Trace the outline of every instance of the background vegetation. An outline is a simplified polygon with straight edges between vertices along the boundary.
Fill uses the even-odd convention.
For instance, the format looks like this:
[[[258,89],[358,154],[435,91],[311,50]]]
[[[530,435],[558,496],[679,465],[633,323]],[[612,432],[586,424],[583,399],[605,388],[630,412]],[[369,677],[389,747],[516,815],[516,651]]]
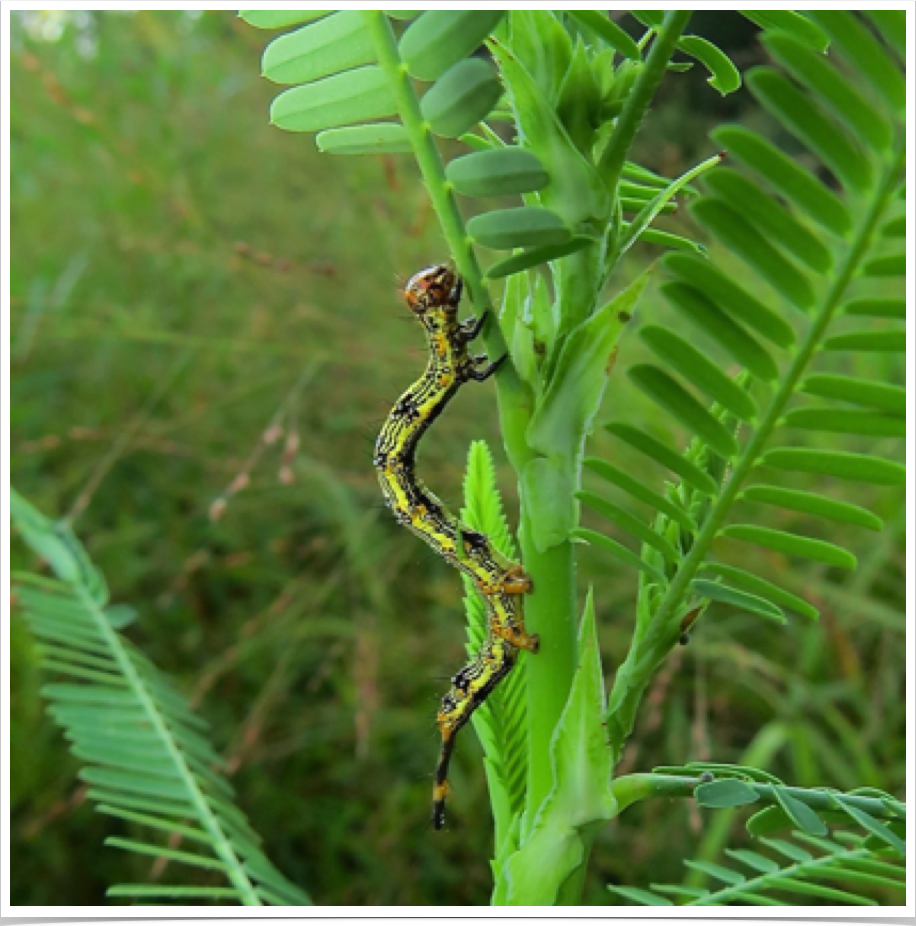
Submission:
[[[446,676],[463,658],[457,577],[382,511],[370,456],[377,424],[422,360],[422,343],[397,297],[398,278],[445,256],[421,186],[406,161],[319,157],[307,139],[270,130],[263,115],[274,90],[259,79],[256,62],[265,39],[227,13],[144,13],[15,14],[13,25],[12,218],[17,232],[12,270],[13,480],[44,512],[68,514],[112,586],[112,598],[139,608],[129,635],[156,664],[181,679],[228,759],[240,802],[280,868],[324,904],[476,904],[488,894],[491,829],[478,748],[469,734],[459,744],[449,829],[434,836],[427,823],[429,777],[438,742],[432,716]],[[853,575],[750,550],[822,610],[818,624],[795,618],[787,628],[716,612],[657,678],[623,765],[642,769],[686,758],[755,763],[798,785],[871,786],[898,793],[904,783],[903,498],[898,490],[834,485],[830,494],[868,506],[888,522],[883,534],[842,537],[861,562]],[[109,883],[162,878],[163,868],[100,846],[125,825],[92,813],[60,736],[43,717],[34,647],[21,621],[13,618],[13,904],[99,904]],[[681,858],[716,856],[728,821],[683,802],[654,801],[625,813],[596,842],[585,903],[607,903],[605,884],[681,880]],[[641,161],[671,177],[712,150],[706,128],[735,117],[756,128],[767,125],[743,91],[721,102],[699,73],[670,76],[641,139]],[[500,457],[491,386],[464,390],[423,451],[424,476],[456,506],[468,442],[484,436]],[[609,667],[620,660],[632,626],[635,576],[598,553],[583,557],[582,585],[595,584],[602,648]],[[759,54],[749,23],[723,13],[697,14],[692,25],[745,64]],[[647,417],[660,414],[619,376],[606,401]],[[902,382],[902,355],[872,356],[870,376]],[[594,447],[624,466],[641,464],[598,434]],[[649,297],[640,313],[664,323],[662,303]],[[875,441],[870,452],[894,455],[897,442]],[[653,254],[647,248],[631,257],[634,270]],[[629,335],[622,348],[635,357],[640,345]],[[511,513],[515,486],[501,480]],[[13,564],[35,565],[17,546]]]

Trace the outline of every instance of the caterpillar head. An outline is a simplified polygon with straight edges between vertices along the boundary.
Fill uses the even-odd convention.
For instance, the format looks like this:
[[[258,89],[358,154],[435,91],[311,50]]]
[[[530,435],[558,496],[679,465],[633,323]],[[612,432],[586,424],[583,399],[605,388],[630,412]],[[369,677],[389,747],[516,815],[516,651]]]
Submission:
[[[441,308],[448,310],[456,310],[460,296],[460,279],[453,269],[445,265],[437,265],[420,271],[411,277],[404,289],[404,297],[409,309],[418,316],[422,316],[432,309]]]

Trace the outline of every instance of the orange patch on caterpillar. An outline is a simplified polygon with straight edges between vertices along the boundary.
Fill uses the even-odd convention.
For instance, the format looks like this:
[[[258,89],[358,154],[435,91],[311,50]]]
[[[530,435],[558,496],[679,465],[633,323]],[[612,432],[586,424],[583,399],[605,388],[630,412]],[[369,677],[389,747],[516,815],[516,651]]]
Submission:
[[[492,628],[494,635],[505,640],[515,646],[536,655],[539,651],[540,643],[538,634],[529,635],[526,631],[521,629],[504,627],[499,624],[493,623]]]

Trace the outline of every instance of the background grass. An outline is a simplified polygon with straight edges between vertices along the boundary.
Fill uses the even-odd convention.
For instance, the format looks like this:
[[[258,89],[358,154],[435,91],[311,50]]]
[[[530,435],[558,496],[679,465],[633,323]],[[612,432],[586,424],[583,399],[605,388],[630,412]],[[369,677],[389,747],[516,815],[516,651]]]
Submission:
[[[398,277],[447,256],[409,161],[319,157],[310,138],[284,134],[266,125],[272,88],[257,76],[264,36],[225,13],[14,14],[12,66],[12,464],[15,485],[47,513],[69,514],[111,584],[113,601],[135,605],[140,615],[129,634],[156,663],[183,680],[230,763],[239,799],[278,865],[323,904],[480,904],[488,898],[490,825],[479,750],[470,734],[458,746],[450,827],[437,836],[428,827],[428,790],[438,740],[432,717],[446,678],[463,660],[458,577],[384,513],[370,460],[375,431],[393,400],[423,363],[422,342],[397,298]],[[771,626],[734,612],[714,611],[657,678],[624,763],[630,770],[693,759],[757,762],[797,785],[873,786],[899,792],[904,782],[903,492],[837,485],[832,494],[872,507],[889,522],[884,534],[842,538],[861,558],[855,575],[749,551],[822,608],[821,622]],[[161,878],[161,867],[101,846],[126,825],[92,813],[62,739],[42,715],[35,653],[21,622],[13,616],[12,903],[99,905],[109,883]],[[606,903],[605,884],[681,880],[681,857],[715,852],[725,828],[686,803],[656,803],[630,811],[603,834],[596,845],[586,902]],[[671,76],[639,143],[644,163],[671,174],[709,150],[706,129],[728,118],[761,123],[743,92],[721,103],[698,74]],[[464,390],[423,448],[426,481],[456,505],[468,442],[482,436],[501,455],[491,385]],[[635,598],[635,575],[595,551],[582,551],[581,582],[594,585],[606,665],[611,669],[625,652]],[[727,46],[742,65],[758,54],[749,28],[736,16],[706,13],[694,26]],[[605,409],[667,426],[617,372]],[[877,358],[862,373],[901,382],[902,360]],[[626,465],[645,465],[598,434],[594,449]],[[514,485],[501,469],[509,513],[515,509]],[[660,303],[649,299],[642,317],[665,319]],[[888,440],[868,449],[896,456],[901,448]],[[622,359],[638,357],[637,340],[629,335]],[[35,568],[18,546],[13,565]],[[829,540],[834,526],[817,525],[816,535]],[[655,254],[635,253],[631,271]]]

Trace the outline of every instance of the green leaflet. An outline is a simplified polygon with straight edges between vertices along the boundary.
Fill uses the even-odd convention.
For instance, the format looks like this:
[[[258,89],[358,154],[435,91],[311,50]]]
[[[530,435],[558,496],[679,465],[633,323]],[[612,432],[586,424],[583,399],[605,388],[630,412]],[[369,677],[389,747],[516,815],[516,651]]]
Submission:
[[[906,83],[903,71],[883,49],[869,30],[848,11],[824,11],[809,11],[808,16],[829,36],[831,41],[848,59],[857,74],[874,88],[884,104],[894,107],[894,115],[901,116],[906,106]]]
[[[741,780],[732,778],[727,778],[701,784],[696,788],[695,795],[698,803],[702,806],[710,808],[727,808],[741,806],[758,802],[758,797],[757,791]]]
[[[757,226],[764,235],[792,257],[803,262],[811,269],[819,273],[825,273],[830,270],[833,260],[832,253],[822,240],[794,217],[792,213],[767,194],[756,184],[736,171],[726,168],[711,173],[705,180],[705,187],[725,202],[739,203],[742,216]]]
[[[584,465],[600,476],[656,510],[676,522],[688,532],[696,532],[698,528],[695,522],[685,510],[661,494],[650,489],[637,479],[602,459],[592,457],[584,459]]]
[[[478,152],[451,161],[446,168],[446,177],[456,190],[463,195],[478,197],[501,196],[530,192],[542,189],[550,182],[550,177],[537,157],[527,149],[511,146]]]
[[[849,503],[837,501],[818,494],[766,485],[753,485],[746,488],[742,494],[744,498],[765,504],[808,513],[813,515],[878,531],[884,526],[882,520],[866,509]]]
[[[723,244],[743,259],[797,308],[807,310],[815,304],[816,296],[812,285],[808,277],[770,243],[769,237],[750,224],[739,203],[729,204],[717,199],[702,199],[689,206],[691,214],[709,233],[720,239]]]
[[[740,322],[756,331],[772,343],[783,348],[791,347],[795,342],[795,331],[782,317],[740,286],[724,273],[716,268],[712,262],[688,255],[676,254],[665,258],[664,267],[701,294],[726,316],[733,316]],[[707,184],[715,177],[725,174],[726,170],[718,170],[707,179]]]
[[[826,351],[848,351],[906,353],[906,330],[869,330],[849,332],[829,338],[825,342],[823,346]]]
[[[658,533],[649,525],[625,509],[594,493],[587,491],[579,491],[575,495],[586,507],[617,525],[660,553],[669,563],[676,564],[682,556],[662,534]]]
[[[768,381],[778,379],[779,368],[768,351],[740,325],[735,322],[720,307],[694,286],[679,282],[668,282],[661,285],[661,290],[677,310],[719,343],[732,358],[757,376]]]
[[[262,60],[262,75],[272,81],[281,84],[296,84],[308,82],[358,66],[372,63],[375,59],[373,45],[367,31],[360,10],[345,10],[296,31],[277,38],[266,47]]]
[[[631,425],[621,422],[611,422],[604,426],[607,430],[655,462],[680,476],[682,480],[706,495],[715,496],[719,488],[712,478],[680,453],[641,430]]]
[[[716,129],[712,134],[713,138],[729,152],[729,157],[733,157],[761,175],[781,194],[820,225],[838,235],[846,235],[852,229],[852,219],[845,205],[839,197],[812,174],[770,142],[743,126],[726,126]]]
[[[401,55],[411,75],[421,80],[430,81],[438,79],[451,67],[471,54],[498,25],[506,11],[427,10],[412,23],[402,38],[400,44]]]
[[[790,471],[812,473],[876,485],[905,486],[906,468],[898,463],[868,455],[836,451],[823,451],[799,448],[776,448],[764,454],[762,462],[766,465]]]
[[[815,836],[822,836],[827,834],[827,826],[809,806],[791,795],[784,787],[773,785],[773,791],[782,809],[794,824],[805,832]]]
[[[267,10],[241,10],[238,15],[248,24],[260,29],[277,29],[300,24],[308,23],[329,15],[336,11],[330,10],[279,10],[275,11]]]
[[[691,35],[682,37],[678,43],[678,49],[701,62],[711,74],[708,83],[724,96],[738,90],[741,85],[741,75],[727,55],[709,41],[700,37]]]
[[[801,557],[846,569],[855,569],[857,564],[856,558],[846,550],[834,544],[789,533],[785,531],[751,525],[730,525],[722,530],[721,535],[745,542],[757,544],[767,549],[788,555]]]
[[[327,153],[348,155],[369,154],[407,154],[413,151],[406,131],[403,126],[397,123],[374,123],[367,125],[346,127],[326,130],[317,134],[316,143],[320,151]]]
[[[367,66],[292,88],[279,95],[271,105],[271,122],[281,128],[289,131],[310,132],[375,119],[393,116],[398,111],[391,88],[381,69],[375,66]]]
[[[438,79],[421,100],[421,113],[434,133],[443,137],[456,138],[466,133],[484,119],[494,107],[502,94],[502,87],[491,64],[479,58],[468,58],[457,63]]]
[[[609,789],[612,763],[603,721],[605,706],[604,684],[597,637],[592,596],[589,591],[580,628],[579,641],[579,662],[568,701],[554,735],[550,752],[555,785],[535,816],[527,836],[523,837],[519,850],[508,859],[508,905],[550,906],[555,902],[557,888],[582,865],[594,829],[617,813],[617,803]]]
[[[906,319],[906,303],[904,299],[859,299],[849,302],[844,308],[844,314],[851,316],[879,318]]]
[[[906,272],[906,255],[904,251],[895,253],[880,255],[865,262],[863,269],[864,275],[876,277],[889,277],[904,276]]]
[[[853,409],[841,409],[825,406],[806,406],[790,410],[786,415],[784,421],[786,426],[806,430],[881,436],[906,437],[906,418],[884,415],[871,410]]]
[[[564,541],[575,524],[575,506],[571,496],[576,487],[571,473],[577,472],[585,441],[601,404],[617,341],[650,278],[651,267],[610,302],[571,332],[564,342],[554,371],[543,395],[538,402],[527,430],[528,444],[543,456],[527,465],[523,473],[523,483],[529,496],[540,500],[550,518],[534,524],[536,545],[544,550]]]
[[[746,76],[747,83],[756,97],[773,115],[826,165],[848,189],[866,193],[874,179],[871,164],[858,147],[820,111],[815,104],[781,73],[769,68],[754,68]]]
[[[538,206],[526,206],[516,208],[492,211],[477,215],[468,222],[468,233],[481,244],[489,248],[505,250],[517,247],[550,247],[564,244],[571,239],[571,232],[561,217],[551,210]]]
[[[780,608],[764,598],[723,585],[696,578],[693,583],[693,587],[697,594],[710,600],[731,605],[740,609],[766,618],[782,624],[787,622],[785,616]]]
[[[519,252],[491,266],[486,273],[486,278],[492,280],[499,279],[545,263],[550,262],[577,252],[595,243],[595,239],[588,236],[581,235],[572,237],[564,243],[534,247]]]
[[[638,364],[627,370],[628,375],[644,392],[665,409],[686,428],[723,457],[729,459],[737,454],[738,446],[733,434],[696,399],[675,380],[661,369],[649,364]]]
[[[756,418],[757,408],[749,393],[721,370],[720,366],[668,328],[654,325],[641,327],[640,336],[658,357],[742,421],[751,421]]]
[[[663,572],[643,558],[634,553],[624,546],[611,538],[595,531],[584,528],[575,528],[571,534],[572,538],[600,547],[622,562],[650,576],[663,586],[667,581]]]
[[[889,123],[880,112],[860,92],[855,84],[838,74],[829,58],[816,52],[788,34],[775,33],[764,36],[764,43],[772,55],[797,79],[822,100],[835,117],[842,121],[855,136],[882,150],[887,149],[893,140],[893,133]]]
[[[774,10],[770,11],[740,11],[744,16],[758,25],[763,29],[781,32],[791,35],[796,39],[819,52],[825,52],[829,44],[829,37],[823,30],[813,23],[805,15],[789,10]]]

